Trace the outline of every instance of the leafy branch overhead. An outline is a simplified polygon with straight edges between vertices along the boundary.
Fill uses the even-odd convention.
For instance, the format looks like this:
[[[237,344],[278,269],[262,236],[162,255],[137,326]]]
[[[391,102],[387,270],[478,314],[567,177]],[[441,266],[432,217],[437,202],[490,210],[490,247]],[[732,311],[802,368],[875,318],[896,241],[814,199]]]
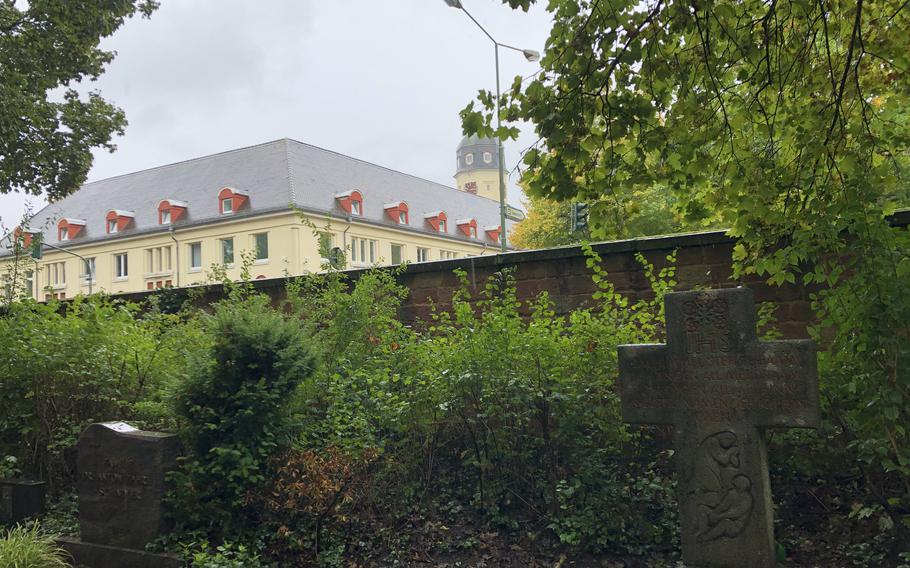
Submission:
[[[45,194],[53,201],[73,192],[83,183],[92,164],[91,150],[95,148],[116,149],[111,140],[115,134],[122,134],[127,123],[123,111],[102,98],[97,90],[81,95],[76,89],[83,80],[96,80],[115,56],[115,52],[99,49],[100,40],[111,35],[130,17],[137,13],[147,17],[159,6],[156,0],[35,0],[25,3],[3,0],[0,6],[0,112],[0,193],[20,192],[33,195]]]
[[[889,214],[910,204],[910,60],[910,3],[903,0],[550,0],[545,4],[554,21],[539,72],[529,78],[517,78],[501,102],[503,121],[531,121],[541,139],[523,155],[527,170],[521,179],[532,198],[590,203],[592,237],[611,237],[610,227],[628,223],[630,205],[643,203],[642,194],[653,188],[665,188],[673,194],[671,209],[681,214],[686,225],[722,224],[738,239],[733,252],[735,278],[752,272],[775,284],[789,283],[811,301],[818,324],[812,332],[824,348],[819,355],[819,368],[837,442],[849,446],[866,468],[862,476],[907,543],[910,536],[892,503],[910,503],[910,330],[910,232],[890,225]],[[496,102],[486,93],[463,111],[464,129],[489,128]],[[535,0],[503,0],[514,8],[527,9]],[[894,473],[902,480],[895,490],[880,480]]]
[[[713,1],[551,0],[547,5],[554,22],[538,75],[517,79],[502,101],[503,121],[532,121],[541,140],[523,156],[529,170],[524,178],[532,195],[560,200],[617,200],[660,183],[673,190],[686,213],[695,220],[717,210],[734,233],[749,242],[777,240],[803,227],[802,239],[828,240],[865,213],[887,213],[907,201],[908,126],[910,53],[906,43],[910,14],[903,0],[867,1]],[[465,130],[490,133],[495,100],[485,92],[462,112]],[[797,257],[777,261],[769,270],[795,266],[802,259]],[[513,7],[527,9],[534,0],[503,0]]]

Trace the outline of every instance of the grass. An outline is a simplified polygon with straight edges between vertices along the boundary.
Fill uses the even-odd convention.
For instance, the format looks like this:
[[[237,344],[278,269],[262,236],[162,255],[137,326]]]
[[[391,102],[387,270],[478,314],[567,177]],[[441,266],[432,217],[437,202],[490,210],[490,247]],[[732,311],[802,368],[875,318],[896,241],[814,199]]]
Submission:
[[[69,568],[70,564],[65,560],[67,553],[56,544],[54,536],[42,533],[36,522],[30,529],[20,526],[10,529],[0,541],[0,565],[4,568]]]

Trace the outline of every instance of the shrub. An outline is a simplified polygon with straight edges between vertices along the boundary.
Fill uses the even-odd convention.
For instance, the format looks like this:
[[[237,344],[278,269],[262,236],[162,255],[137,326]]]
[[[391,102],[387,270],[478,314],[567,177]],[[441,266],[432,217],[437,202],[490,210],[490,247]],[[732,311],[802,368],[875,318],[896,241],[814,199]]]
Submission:
[[[659,271],[643,260],[655,297],[632,304],[614,292],[592,251],[589,255],[599,286],[599,306],[558,317],[546,294],[528,305],[518,302],[510,272],[499,272],[475,295],[464,277],[450,311],[437,311],[423,333],[404,327],[394,318],[403,293],[389,271],[371,271],[351,285],[335,274],[327,282],[303,281],[290,297],[291,310],[310,321],[323,356],[323,367],[304,385],[298,410],[303,426],[298,444],[312,455],[331,455],[340,450],[348,461],[363,451],[374,452],[378,461],[371,484],[377,494],[361,496],[372,505],[383,504],[393,515],[404,514],[413,503],[408,497],[440,495],[472,503],[496,523],[514,527],[528,514],[546,522],[568,544],[592,551],[642,552],[649,547],[671,543],[675,532],[672,484],[647,458],[637,465],[622,457],[641,436],[630,433],[621,421],[616,390],[616,345],[659,340],[663,329],[662,298],[674,283],[672,265]],[[316,510],[296,509],[289,527],[312,527]],[[281,499],[302,502],[305,495],[277,491]],[[304,492],[311,503],[319,481]],[[313,475],[296,468],[297,480]],[[642,474],[637,480],[629,476],[633,468]]]
[[[266,297],[254,295],[239,301],[229,301],[217,305],[214,314],[206,317],[206,327],[212,343],[211,348],[196,358],[189,378],[179,389],[176,399],[176,411],[181,420],[181,432],[191,454],[173,476],[175,491],[171,504],[183,529],[199,529],[216,536],[235,534],[255,523],[248,507],[248,493],[266,483],[268,458],[289,448],[294,432],[288,409],[291,396],[303,380],[312,374],[315,362],[301,324],[269,308]]]
[[[372,467],[376,462],[375,452],[363,451],[356,455],[332,447],[321,450],[291,450],[272,459],[272,479],[258,494],[258,500],[262,503],[263,520],[270,530],[270,553],[286,560],[295,559],[294,566],[318,562],[323,555],[332,548],[325,543],[331,543],[343,524],[358,507],[365,494],[369,493],[372,476]]]
[[[29,528],[18,526],[6,532],[5,536],[0,539],[0,565],[4,568],[65,568],[71,565],[65,560],[67,553],[56,545],[54,536],[42,533],[39,526],[36,524]]]
[[[199,340],[196,325],[152,310],[141,315],[138,305],[115,302],[98,295],[89,299],[78,298],[65,305],[54,302],[48,304],[26,301],[12,304],[0,320],[0,430],[0,454],[16,455],[24,473],[50,481],[53,488],[72,479],[72,465],[65,456],[85,427],[93,421],[129,420],[141,427],[161,428],[173,425],[173,420],[164,403],[172,386],[179,381],[187,366],[182,363],[187,351],[194,349]]]
[[[259,554],[251,550],[246,545],[227,542],[213,548],[207,543],[188,546],[184,552],[188,568],[260,568],[262,565]]]

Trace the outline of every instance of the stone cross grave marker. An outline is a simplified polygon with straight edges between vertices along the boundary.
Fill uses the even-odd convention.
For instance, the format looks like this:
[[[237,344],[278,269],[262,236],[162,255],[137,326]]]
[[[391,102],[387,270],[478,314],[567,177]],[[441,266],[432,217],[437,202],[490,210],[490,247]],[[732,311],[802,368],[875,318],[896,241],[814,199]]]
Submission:
[[[668,344],[624,345],[619,347],[619,388],[624,422],[674,426],[683,560],[693,566],[766,568],[776,565],[771,502],[764,427],[817,427],[819,419],[815,344],[811,340],[759,341],[756,335],[755,307],[752,291],[742,288],[695,292],[669,293],[665,299]]]

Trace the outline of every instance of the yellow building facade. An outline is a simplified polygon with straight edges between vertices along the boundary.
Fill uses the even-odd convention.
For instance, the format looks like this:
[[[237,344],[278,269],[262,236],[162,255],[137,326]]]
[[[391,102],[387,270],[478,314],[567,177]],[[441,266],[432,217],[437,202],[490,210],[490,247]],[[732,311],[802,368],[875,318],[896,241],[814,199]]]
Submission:
[[[338,268],[356,268],[451,259],[498,253],[499,203],[495,200],[441,185],[295,141],[286,139],[86,184],[74,194],[45,208],[5,241],[6,255],[0,258],[0,274],[9,289],[18,288],[39,299],[70,298],[91,292],[122,293],[169,287],[193,286],[212,282],[218,269],[234,280],[241,279],[244,266],[252,279],[283,277],[323,271],[330,262]],[[40,232],[43,243],[41,260],[31,259],[27,253]]]

